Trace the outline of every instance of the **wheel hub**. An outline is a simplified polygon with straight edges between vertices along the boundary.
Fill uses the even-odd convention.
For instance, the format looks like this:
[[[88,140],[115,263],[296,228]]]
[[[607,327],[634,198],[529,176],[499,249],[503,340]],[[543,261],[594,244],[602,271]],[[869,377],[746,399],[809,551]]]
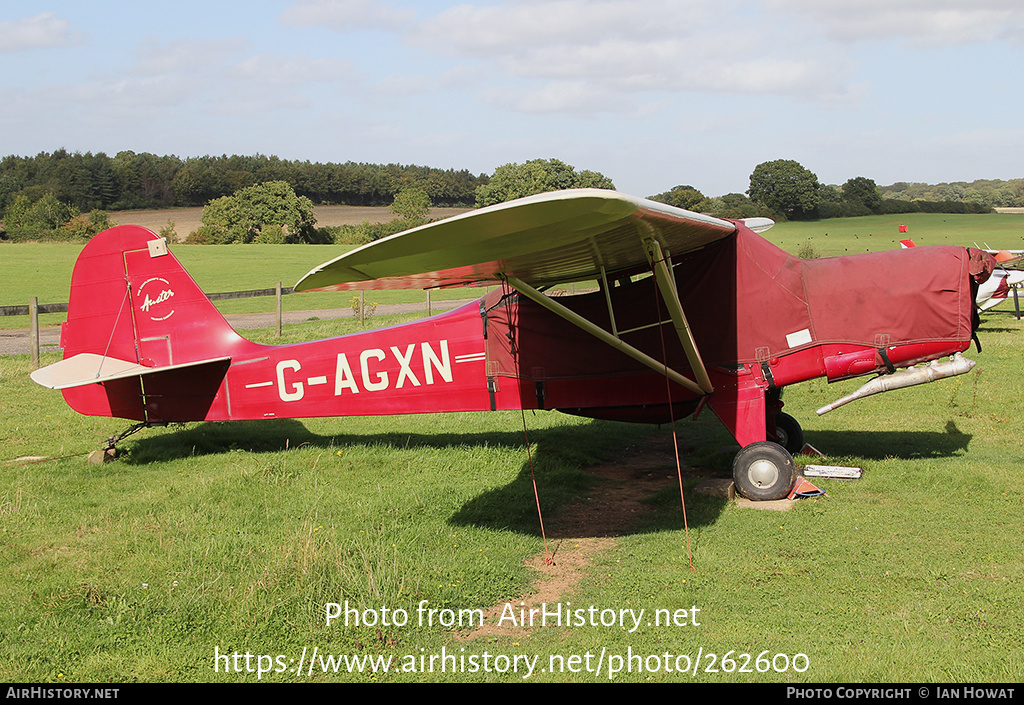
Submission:
[[[788,441],[789,441],[787,432],[782,428],[777,428],[775,434],[779,445],[784,447],[788,447]]]
[[[749,467],[748,476],[752,484],[760,488],[772,487],[779,480],[780,474],[778,467],[770,461],[765,459],[760,459],[753,462]]]

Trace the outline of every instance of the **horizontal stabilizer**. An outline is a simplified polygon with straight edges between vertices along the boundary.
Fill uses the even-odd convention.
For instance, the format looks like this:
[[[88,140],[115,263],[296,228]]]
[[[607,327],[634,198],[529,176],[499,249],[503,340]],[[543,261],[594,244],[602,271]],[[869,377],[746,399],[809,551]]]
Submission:
[[[31,379],[42,386],[58,390],[115,380],[228,361],[231,357],[221,357],[173,365],[149,367],[119,359],[91,353],[82,353],[30,373]]]

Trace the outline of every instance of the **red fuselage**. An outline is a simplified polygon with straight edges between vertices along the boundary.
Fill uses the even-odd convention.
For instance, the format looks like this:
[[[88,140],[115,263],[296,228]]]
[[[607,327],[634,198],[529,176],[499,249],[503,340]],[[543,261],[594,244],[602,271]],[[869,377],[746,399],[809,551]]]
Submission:
[[[234,332],[171,254],[154,254],[149,231],[125,225],[98,236],[84,250],[73,276],[70,312],[62,335],[66,358],[85,352],[131,361],[153,369],[152,373],[64,390],[68,404],[82,413],[152,422],[337,416],[543,408],[605,418],[657,423],[693,410],[702,398],[602,343],[565,320],[508,290],[495,290],[480,301],[437,316],[399,326],[301,344],[272,346],[251,343]],[[808,262],[790,256],[741,226],[737,234],[674,262],[676,285],[715,390],[705,401],[744,446],[772,434],[771,412],[780,407],[779,388],[818,376],[836,380],[909,365],[962,351],[970,344],[972,301],[964,248],[924,248]],[[686,355],[672,331],[652,278],[632,278],[601,292],[558,298],[559,302],[681,373],[690,375]],[[218,359],[195,367],[160,371],[163,366]]]

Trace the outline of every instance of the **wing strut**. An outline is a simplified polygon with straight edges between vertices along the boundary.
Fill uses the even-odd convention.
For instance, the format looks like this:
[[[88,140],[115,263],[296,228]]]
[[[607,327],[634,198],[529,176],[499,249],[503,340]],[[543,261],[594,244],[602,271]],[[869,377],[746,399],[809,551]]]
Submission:
[[[653,358],[564,306],[558,303],[524,282],[513,276],[508,276],[506,280],[517,291],[560,317],[596,337],[610,346],[622,352],[637,361],[698,395],[707,394],[700,386],[676,371],[668,368],[666,364]],[[703,364],[699,370],[704,371]]]
[[[645,239],[645,252],[655,274],[656,281],[664,301],[672,319],[673,324],[702,393],[711,394],[714,389],[702,360],[679,300],[678,292],[670,269],[667,264],[667,260],[659,242],[653,238]]]
[[[613,334],[616,338],[619,336],[611,298],[611,292],[605,268],[602,264],[600,268],[602,289],[604,294]]]

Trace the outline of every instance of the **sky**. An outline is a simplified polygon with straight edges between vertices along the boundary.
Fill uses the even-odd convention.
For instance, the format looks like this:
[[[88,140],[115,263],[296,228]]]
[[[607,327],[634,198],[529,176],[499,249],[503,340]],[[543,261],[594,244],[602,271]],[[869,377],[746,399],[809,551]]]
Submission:
[[[1024,177],[1024,102],[1019,73],[1024,64],[1024,4],[1017,0],[425,0],[228,0],[7,2],[0,9],[0,155],[30,155],[53,150],[115,154],[123,150],[177,155],[264,154],[291,160],[416,164],[489,174],[505,163],[554,158],[609,176],[621,192],[646,197],[686,183],[711,196],[746,191],[754,166],[768,160],[794,159],[831,185],[862,175],[884,186],[901,180],[931,183]]]

